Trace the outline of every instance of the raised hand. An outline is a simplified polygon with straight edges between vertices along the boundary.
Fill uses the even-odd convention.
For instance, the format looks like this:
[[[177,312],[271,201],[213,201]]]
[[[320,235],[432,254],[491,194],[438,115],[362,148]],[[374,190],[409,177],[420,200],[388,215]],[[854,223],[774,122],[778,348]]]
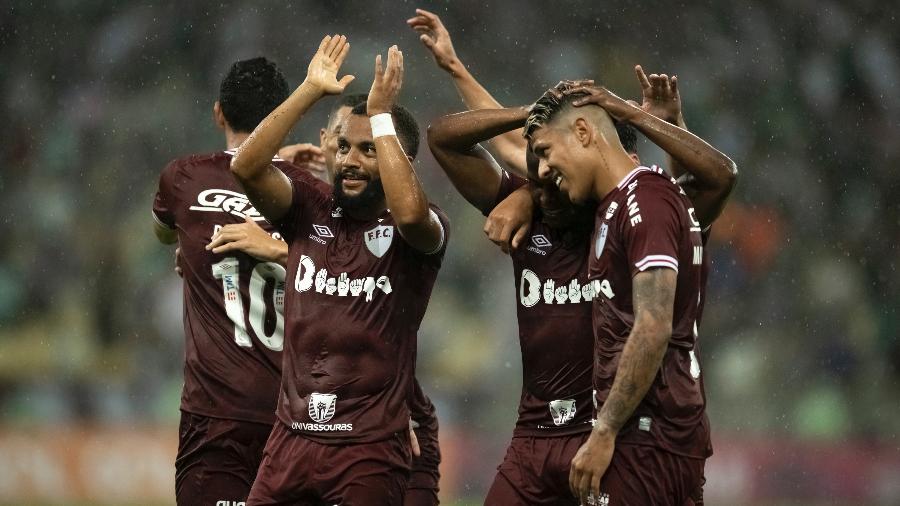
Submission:
[[[563,91],[563,95],[584,95],[571,102],[573,106],[578,107],[588,105],[597,105],[601,107],[615,119],[621,121],[628,121],[629,115],[635,111],[636,106],[619,97],[604,87],[600,86],[580,86]]]
[[[416,16],[407,20],[407,24],[419,34],[419,39],[432,54],[438,66],[449,73],[453,70],[453,66],[459,62],[453,46],[449,33],[438,16],[428,11],[421,9],[416,9]]]
[[[665,74],[651,74],[647,76],[640,65],[635,65],[635,72],[641,87],[642,97],[641,109],[650,114],[671,123],[679,125],[683,124],[681,100],[677,84],[677,76],[674,75],[670,77]]]
[[[403,54],[394,44],[388,51],[387,64],[385,68],[382,64],[381,54],[376,56],[375,65],[375,75],[371,89],[368,96],[367,105],[367,112],[370,117],[382,113],[389,113],[396,101],[402,87],[403,73]]]
[[[328,183],[327,170],[325,156],[320,147],[309,143],[299,143],[284,146],[278,150],[278,154],[281,158],[299,167],[306,169],[316,177]]]
[[[316,53],[310,62],[305,82],[315,87],[325,94],[340,94],[356,77],[347,74],[338,81],[337,74],[349,51],[350,45],[344,35],[325,36]]]

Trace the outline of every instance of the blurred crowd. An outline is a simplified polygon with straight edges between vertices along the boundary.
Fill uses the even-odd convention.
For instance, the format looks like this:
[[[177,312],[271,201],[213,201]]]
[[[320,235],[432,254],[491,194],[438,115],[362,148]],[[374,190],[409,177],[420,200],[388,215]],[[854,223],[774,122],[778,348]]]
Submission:
[[[744,435],[834,441],[896,442],[900,428],[900,271],[900,204],[900,44],[895,15],[872,1],[709,2],[705,5],[661,4],[649,9],[626,2],[387,2],[180,2],[156,3],[52,0],[48,2],[13,0],[0,20],[0,110],[6,122],[0,160],[0,424],[11,428],[66,423],[152,425],[177,421],[182,365],[181,284],[173,269],[173,250],[158,244],[152,232],[151,203],[162,167],[171,159],[189,153],[224,149],[224,139],[210,119],[220,80],[233,60],[264,54],[278,62],[294,87],[303,78],[309,58],[324,33],[346,33],[353,47],[343,69],[358,76],[350,92],[368,92],[376,54],[395,42],[404,50],[406,69],[402,98],[425,127],[434,117],[463,109],[449,77],[439,69],[404,21],[420,6],[441,15],[462,61],[502,104],[527,104],[562,78],[593,77],[627,99],[640,96],[632,66],[678,75],[688,127],[736,160],[741,176],[729,206],[715,227],[709,251],[714,261],[700,341],[715,439]],[[443,428],[465,434],[472,445],[501,449],[512,429],[519,392],[521,364],[517,339],[511,263],[482,234],[483,217],[456,194],[425,149],[415,164],[429,194],[454,220],[449,250],[419,337],[418,377],[437,405]],[[316,142],[328,108],[321,105],[294,130],[291,141]],[[664,154],[645,141],[639,147],[644,163],[665,163]]]

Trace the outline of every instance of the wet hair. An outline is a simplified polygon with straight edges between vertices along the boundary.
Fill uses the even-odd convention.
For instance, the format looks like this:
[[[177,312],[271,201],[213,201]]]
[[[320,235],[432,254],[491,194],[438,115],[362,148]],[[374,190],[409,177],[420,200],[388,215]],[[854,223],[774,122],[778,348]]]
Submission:
[[[391,113],[399,141],[406,155],[415,158],[418,153],[420,133],[418,125],[411,113],[406,108],[396,103],[391,109]],[[357,105],[352,109],[351,114],[356,115],[367,115],[367,106],[365,102]]]
[[[289,96],[289,86],[284,76],[274,63],[263,57],[259,57],[235,62],[221,83],[219,95],[219,103],[223,114],[230,127],[236,132],[252,132],[258,124]]]
[[[361,104],[365,104],[368,98],[368,94],[351,94],[347,95],[340,95],[333,105],[329,112],[328,123],[329,130],[333,128],[335,120],[339,119],[335,117],[337,112],[342,108],[347,107],[352,109]]]
[[[529,139],[534,131],[550,122],[559,112],[571,106],[572,101],[584,95],[579,94],[565,95],[560,98],[550,91],[546,91],[535,103],[525,125],[524,136]],[[610,117],[617,131],[621,144],[627,153],[636,153],[637,136],[636,130],[632,125],[618,121]],[[560,93],[564,92],[574,87],[571,83],[562,82],[552,89]]]

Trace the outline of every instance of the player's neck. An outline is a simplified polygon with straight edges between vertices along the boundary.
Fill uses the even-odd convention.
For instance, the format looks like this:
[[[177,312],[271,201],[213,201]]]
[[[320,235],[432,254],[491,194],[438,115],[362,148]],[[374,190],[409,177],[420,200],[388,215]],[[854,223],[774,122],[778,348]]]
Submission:
[[[250,133],[236,132],[231,131],[230,129],[226,129],[225,135],[226,139],[226,145],[228,150],[236,149],[249,137]]]
[[[619,150],[607,152],[604,157],[607,161],[607,170],[600,170],[595,172],[595,196],[597,201],[601,201],[632,171],[639,165],[623,151]]]

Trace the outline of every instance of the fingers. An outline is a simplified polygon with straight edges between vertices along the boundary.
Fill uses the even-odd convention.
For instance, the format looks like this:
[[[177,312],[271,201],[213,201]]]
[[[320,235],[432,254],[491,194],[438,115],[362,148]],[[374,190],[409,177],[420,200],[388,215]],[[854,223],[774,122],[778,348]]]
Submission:
[[[343,35],[344,39],[344,43],[339,47],[339,51],[335,58],[335,62],[338,67],[342,65],[347,56],[349,52],[350,46],[349,41],[348,43]]]
[[[570,466],[569,481],[569,485],[571,493],[577,498],[579,497],[578,492],[578,485],[580,478],[580,471],[577,470],[576,466],[573,462]]]
[[[346,41],[346,37],[342,35],[335,34],[331,39],[327,45],[324,51],[325,56],[334,59],[337,54],[338,50]]]
[[[355,81],[355,76],[353,75],[344,75],[338,82],[338,83],[342,88],[346,88],[354,79]],[[324,156],[323,159],[324,161]]]
[[[181,251],[180,246],[175,248],[175,254],[175,269],[174,269],[177,275],[182,276],[182,269],[180,265],[181,257]]]
[[[511,246],[513,250],[517,250],[522,243],[528,235],[532,224],[528,222],[518,228],[511,242]]]
[[[649,89],[651,85],[641,65],[636,65],[634,69],[642,90]]]
[[[422,43],[429,49],[431,49],[435,46],[436,42],[433,37],[427,34],[422,34],[419,38]]]
[[[593,502],[595,505],[597,500],[600,496],[600,491],[601,475],[595,472],[590,479],[590,485],[589,492],[590,496],[593,500]]]
[[[421,451],[419,443],[416,435],[414,430],[411,426],[409,429],[409,438],[412,452],[415,457],[421,457]]]
[[[578,496],[582,504],[593,504],[594,500],[590,496],[590,487],[592,476],[591,472],[585,472],[581,474],[580,480],[578,486],[579,495]]]
[[[221,228],[206,247],[207,250],[214,250],[214,248],[223,244],[230,242],[238,241],[246,238],[246,233],[239,228],[243,225],[231,224]]]
[[[326,35],[322,40],[319,47],[317,51],[319,53],[323,53],[324,55],[325,49],[331,41],[331,37],[330,35]]]
[[[677,95],[678,94],[677,83],[677,75],[673,75],[670,80],[670,88],[673,95]]]
[[[375,82],[379,82],[384,73],[382,62],[382,58],[380,54],[377,54],[375,61]]]

